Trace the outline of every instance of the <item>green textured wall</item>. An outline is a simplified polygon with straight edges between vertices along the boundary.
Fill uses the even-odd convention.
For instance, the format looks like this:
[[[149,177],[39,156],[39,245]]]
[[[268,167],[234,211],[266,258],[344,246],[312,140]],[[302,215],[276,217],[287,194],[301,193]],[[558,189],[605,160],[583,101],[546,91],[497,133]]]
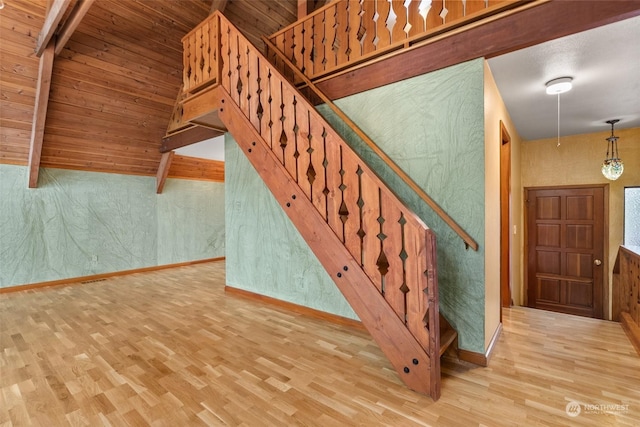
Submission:
[[[230,286],[349,318],[358,318],[312,252],[233,139],[228,133],[225,138],[226,229],[226,282]]]
[[[124,175],[51,169],[41,169],[38,189],[28,189],[26,185],[28,169],[22,166],[0,165],[0,287],[6,287],[167,264],[224,256],[224,185],[220,183],[178,180],[168,180],[163,195],[155,195],[155,178]]]
[[[484,71],[482,59],[478,59],[338,100],[336,104],[372,139],[465,230],[479,243],[479,251],[466,250],[463,241],[454,232],[351,132],[340,122],[326,105],[319,106],[319,110],[400,197],[436,234],[437,242],[439,293],[441,311],[459,332],[459,346],[466,350],[484,353],[484,285],[485,193],[484,180]]]
[[[339,100],[337,104],[360,126],[480,244],[480,251],[466,250],[462,240],[452,231],[377,159],[361,147],[356,149],[407,204],[435,231],[437,236],[441,310],[460,332],[460,348],[484,353],[484,139],[483,61],[479,59]],[[226,236],[227,282],[232,286],[348,317],[356,318],[346,302],[232,139],[227,135],[225,161],[227,231]],[[344,126],[331,119],[337,130],[344,131]],[[318,110],[330,117],[328,108],[321,106]],[[357,139],[352,135],[346,138],[358,147]]]

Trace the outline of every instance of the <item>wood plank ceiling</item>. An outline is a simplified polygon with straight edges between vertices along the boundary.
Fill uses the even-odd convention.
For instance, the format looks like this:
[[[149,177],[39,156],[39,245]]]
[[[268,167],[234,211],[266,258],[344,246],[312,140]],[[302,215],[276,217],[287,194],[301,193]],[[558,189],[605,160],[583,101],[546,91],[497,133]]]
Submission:
[[[211,0],[95,0],[75,31],[54,60],[40,166],[128,174],[155,175],[161,158],[159,150],[181,82],[182,64],[181,38],[208,15],[212,5]],[[4,0],[5,6],[0,12],[0,163],[26,165],[28,160],[38,73],[39,60],[34,51],[45,19],[47,7],[46,0]],[[260,36],[271,34],[296,19],[297,0],[227,0],[225,15],[261,47]],[[174,156],[169,176],[197,179],[221,179],[222,165],[212,169],[212,164],[200,160]],[[80,0],[71,0],[69,10]]]

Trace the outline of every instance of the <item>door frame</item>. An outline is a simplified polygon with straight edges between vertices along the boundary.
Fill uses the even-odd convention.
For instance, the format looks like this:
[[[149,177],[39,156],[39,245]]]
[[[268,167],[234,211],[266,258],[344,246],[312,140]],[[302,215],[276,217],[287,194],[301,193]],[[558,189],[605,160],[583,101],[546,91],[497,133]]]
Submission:
[[[502,307],[509,307],[513,304],[513,300],[511,286],[511,192],[511,138],[507,130],[503,121],[501,119],[500,124],[500,139],[501,143],[500,148],[500,296],[501,304],[500,318],[502,322]]]
[[[611,320],[611,312],[609,308],[611,295],[609,276],[609,206],[609,184],[586,184],[582,185],[567,185],[545,186],[523,187],[523,211],[524,227],[523,240],[524,249],[523,276],[524,306],[528,306],[529,284],[528,260],[529,254],[528,245],[529,241],[528,216],[528,210],[527,208],[529,191],[542,190],[555,190],[593,188],[603,188],[603,202],[604,206],[603,213],[603,264],[602,303],[602,318],[605,320]]]

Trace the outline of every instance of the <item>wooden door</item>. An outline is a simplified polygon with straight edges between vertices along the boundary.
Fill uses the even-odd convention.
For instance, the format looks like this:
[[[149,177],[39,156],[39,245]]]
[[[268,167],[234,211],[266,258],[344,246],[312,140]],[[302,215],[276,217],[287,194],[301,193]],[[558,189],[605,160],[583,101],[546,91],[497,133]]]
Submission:
[[[604,252],[604,187],[528,189],[526,194],[527,212],[527,294],[529,307],[599,318],[603,318]]]

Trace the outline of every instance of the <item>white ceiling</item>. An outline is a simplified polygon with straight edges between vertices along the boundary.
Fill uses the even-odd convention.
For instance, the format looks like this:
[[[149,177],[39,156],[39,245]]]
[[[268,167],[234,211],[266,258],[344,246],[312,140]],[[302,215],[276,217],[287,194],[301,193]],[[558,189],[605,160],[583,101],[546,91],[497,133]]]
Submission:
[[[176,149],[175,153],[185,156],[201,158],[215,160],[224,161],[224,135],[220,136],[189,145]]]
[[[573,90],[560,95],[560,136],[590,133],[609,130],[611,126],[604,122],[611,119],[621,119],[615,129],[623,128],[640,127],[640,17],[635,17],[544,43],[487,60],[494,78],[514,124],[521,138],[526,141],[556,137],[558,122],[557,95],[546,95],[545,83],[553,79],[567,76],[573,78]]]

